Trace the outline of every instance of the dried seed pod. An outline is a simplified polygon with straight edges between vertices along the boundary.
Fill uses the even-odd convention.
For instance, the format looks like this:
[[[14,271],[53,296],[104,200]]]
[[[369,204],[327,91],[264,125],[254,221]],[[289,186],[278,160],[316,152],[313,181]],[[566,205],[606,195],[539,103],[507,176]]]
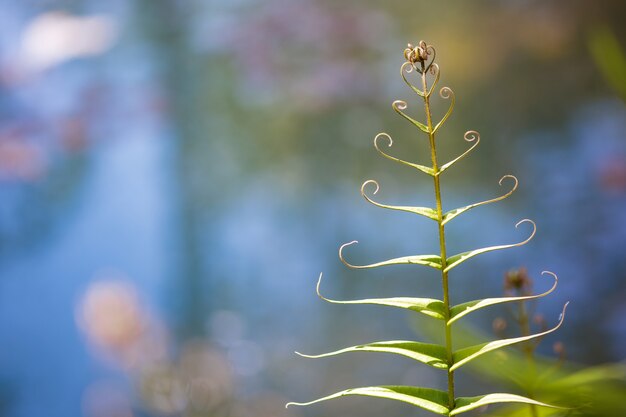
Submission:
[[[493,320],[492,326],[494,333],[499,334],[503,333],[505,329],[506,331],[507,325],[507,321],[503,318],[499,317]]]

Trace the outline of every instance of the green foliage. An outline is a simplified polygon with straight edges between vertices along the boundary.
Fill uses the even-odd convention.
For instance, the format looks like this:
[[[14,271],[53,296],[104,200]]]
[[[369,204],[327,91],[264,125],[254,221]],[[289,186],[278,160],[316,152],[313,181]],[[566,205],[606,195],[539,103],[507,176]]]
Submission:
[[[551,403],[561,404],[571,408],[567,410],[559,410],[538,408],[530,413],[528,407],[507,406],[481,414],[485,417],[521,417],[538,416],[601,417],[626,415],[626,403],[623,399],[626,394],[626,365],[622,363],[608,364],[586,367],[559,359],[554,359],[536,355],[531,361],[521,349],[504,349],[470,362],[464,367],[464,371],[481,376],[485,381],[522,392],[533,392],[541,395],[542,399]],[[475,345],[490,337],[480,330],[465,324],[458,324],[453,335],[457,343],[465,345]],[[437,324],[414,316],[412,321],[416,331],[423,335],[436,339],[440,332]]]
[[[407,386],[377,386],[375,387],[365,387],[345,390],[307,403],[288,403],[287,406],[292,405],[296,405],[305,406],[328,400],[345,396],[365,396],[382,398],[404,402],[411,404],[438,414],[449,415],[449,409],[447,405],[447,392],[435,389]]]
[[[525,219],[516,224],[528,223],[533,227],[529,237],[518,243],[493,246],[468,251],[447,257],[445,234],[445,226],[449,221],[474,208],[505,199],[517,189],[518,181],[513,175],[506,175],[500,179],[500,185],[507,179],[514,181],[511,190],[501,196],[446,212],[442,210],[440,179],[442,173],[469,154],[480,142],[480,135],[474,131],[465,132],[464,139],[473,145],[456,158],[440,166],[437,156],[435,134],[452,113],[455,102],[454,92],[448,87],[442,87],[438,94],[450,103],[447,111],[439,122],[433,123],[430,105],[430,100],[440,76],[439,66],[435,63],[435,49],[421,40],[417,47],[409,46],[404,53],[406,60],[400,71],[404,81],[424,102],[426,122],[421,122],[406,114],[407,102],[397,100],[392,105],[394,110],[427,135],[430,149],[431,167],[405,161],[385,153],[378,144],[379,138],[387,138],[389,148],[394,142],[388,134],[380,133],[374,140],[375,149],[385,157],[395,162],[411,167],[433,178],[436,208],[389,205],[379,203],[366,193],[367,186],[374,186],[373,195],[379,191],[379,184],[373,180],[366,181],[361,188],[361,193],[366,200],[378,207],[412,213],[437,222],[440,254],[405,256],[363,265],[350,264],[344,257],[345,248],[358,242],[354,241],[342,245],[339,250],[339,258],[346,266],[356,269],[364,269],[403,264],[427,266],[440,271],[444,299],[416,298],[402,297],[340,301],[327,298],[320,294],[321,274],[317,287],[318,295],[327,302],[342,304],[372,304],[407,309],[438,320],[438,326],[443,326],[445,331],[445,342],[441,344],[424,343],[416,341],[381,341],[354,346],[327,353],[315,355],[299,355],[309,358],[320,358],[355,352],[379,352],[400,355],[447,372],[447,391],[423,387],[393,386],[379,386],[348,389],[307,403],[291,403],[287,405],[308,405],[340,397],[353,395],[383,398],[404,402],[441,415],[452,416],[491,404],[506,403],[522,403],[538,406],[558,408],[526,397],[505,393],[495,393],[472,397],[455,397],[454,373],[458,368],[475,360],[490,352],[496,351],[508,346],[540,338],[558,329],[564,321],[565,306],[558,324],[553,328],[540,333],[476,344],[454,351],[452,347],[452,339],[457,332],[452,330],[452,324],[461,318],[480,309],[498,304],[534,300],[550,294],[556,287],[558,281],[555,274],[545,271],[555,279],[552,288],[542,294],[494,298],[471,301],[452,306],[449,295],[449,272],[469,259],[485,253],[524,245],[534,237],[536,226],[531,220]],[[417,87],[406,78],[408,73],[416,73],[421,83],[421,87]]]
[[[528,341],[533,339],[537,339],[542,337],[557,330],[563,323],[566,304],[561,315],[561,318],[558,324],[553,328],[549,330],[531,335],[513,338],[498,340],[469,347],[459,350],[453,353],[453,361],[454,363],[451,369],[453,371],[472,360],[477,358],[489,352],[508,346]]]
[[[491,298],[472,301],[463,303],[450,308],[450,319],[447,323],[451,324],[457,320],[470,313],[485,307],[504,303],[536,300],[536,299],[541,298],[551,293],[555,290],[558,283],[558,279],[556,275],[548,271],[543,271],[542,274],[550,274],[554,279],[554,284],[549,290],[541,294],[536,295],[513,297],[507,297]]]
[[[609,85],[620,95],[623,100],[626,100],[626,77],[623,75],[626,74],[626,54],[621,46],[614,33],[607,27],[597,27],[590,31],[587,37],[588,45],[593,60]]]
[[[385,341],[383,342],[377,342],[345,348],[340,350],[328,353],[316,355],[307,355],[295,352],[301,356],[309,358],[317,358],[334,356],[342,353],[359,351],[374,352],[383,352],[396,354],[405,356],[415,360],[440,369],[448,369],[445,347],[437,344],[431,344],[409,341]]]

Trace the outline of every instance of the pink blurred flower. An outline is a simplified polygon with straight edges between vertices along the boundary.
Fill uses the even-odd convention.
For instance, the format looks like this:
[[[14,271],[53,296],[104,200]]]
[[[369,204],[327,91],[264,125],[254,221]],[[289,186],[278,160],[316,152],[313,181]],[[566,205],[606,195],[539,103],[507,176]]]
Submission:
[[[0,179],[28,181],[33,181],[38,179],[44,175],[47,169],[47,163],[44,152],[41,146],[28,140],[25,138],[12,135],[7,135],[3,137],[0,135]]]
[[[106,280],[92,283],[85,294],[77,312],[77,320],[80,326],[93,346],[106,356],[111,357],[127,367],[136,367],[162,359],[165,355],[167,350],[165,336],[161,326],[154,319],[140,302],[134,287],[127,282],[116,280]]]

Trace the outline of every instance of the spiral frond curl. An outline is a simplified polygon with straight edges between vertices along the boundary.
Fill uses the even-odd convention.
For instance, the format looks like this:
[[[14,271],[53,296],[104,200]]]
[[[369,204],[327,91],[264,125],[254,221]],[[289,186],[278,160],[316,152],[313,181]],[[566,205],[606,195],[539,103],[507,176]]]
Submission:
[[[374,139],[374,146],[377,151],[384,157],[395,162],[414,168],[427,174],[433,177],[434,173],[432,168],[402,160],[386,153],[380,148],[378,141],[380,137],[386,138],[388,142],[388,147],[392,146],[393,142],[392,138],[386,133],[382,132],[377,135]]]
[[[450,325],[452,324],[461,318],[471,313],[490,306],[507,303],[528,301],[535,300],[542,298],[552,293],[557,287],[558,283],[558,279],[557,275],[550,271],[542,271],[541,275],[550,275],[554,280],[551,288],[544,292],[539,294],[511,297],[502,297],[482,299],[467,302],[454,306],[450,308],[450,317],[446,325]]]
[[[431,96],[435,88],[438,83],[440,76],[440,69],[438,65],[439,64],[434,63],[430,68],[430,73],[435,76],[432,84],[426,95],[427,97]]]
[[[373,184],[375,187],[375,189],[372,194],[374,195],[378,192],[380,188],[378,182],[375,180],[366,180],[362,185],[360,190],[363,197],[370,202],[372,202],[370,198],[366,195],[365,190],[365,186],[366,188],[369,184]]]
[[[408,106],[408,105],[405,101],[401,100],[395,100],[392,104],[392,106],[396,111],[401,110],[405,110]]]
[[[414,69],[417,71],[417,69],[413,63],[407,61],[403,63],[400,69],[400,72],[403,79],[406,84],[417,94],[421,97],[424,97],[424,92],[417,87],[413,84],[407,79],[406,74],[412,73]]]
[[[382,204],[374,200],[367,195],[365,191],[366,187],[371,184],[375,186],[373,193],[375,195],[379,190],[379,185],[377,181],[373,180],[367,180],[362,184],[361,189],[361,195],[370,203],[378,207],[392,210],[408,212],[420,215],[428,218],[432,220],[437,221],[438,220],[437,213],[434,209],[425,207],[401,206]]]
[[[425,41],[421,40],[418,44],[418,46],[414,46],[409,43],[404,51],[404,56],[407,62],[413,66],[417,72],[422,73],[426,62],[428,57],[431,53],[428,46]],[[421,69],[417,66],[418,62],[422,68]],[[430,67],[428,66],[426,70]]]
[[[452,89],[446,86],[444,87],[442,87],[439,93],[442,98],[447,99],[451,97],[449,96],[454,96]]]
[[[427,45],[426,48],[426,52],[427,56],[431,56],[431,58],[425,67],[425,72],[426,72],[434,65],[436,57],[436,50],[433,45]]]
[[[524,223],[529,223],[532,225],[533,229],[529,237],[522,241],[517,243],[504,245],[493,246],[464,252],[447,258],[446,263],[447,265],[443,272],[448,272],[455,267],[471,258],[484,253],[516,247],[522,246],[528,243],[535,236],[537,228],[535,222],[529,219],[523,219],[514,226],[517,228]]]
[[[480,135],[477,131],[471,130],[469,131],[467,131],[464,135],[464,139],[469,142],[475,142],[473,141],[479,142],[480,140]]]
[[[435,269],[442,269],[441,257],[437,255],[422,255],[408,256],[390,259],[388,260],[366,265],[353,265],[346,261],[343,255],[343,250],[348,246],[358,243],[359,242],[355,240],[339,246],[339,257],[342,263],[348,267],[354,269],[368,269],[391,265],[419,265],[428,266]]]
[[[466,157],[473,149],[477,147],[480,141],[480,135],[477,131],[471,130],[464,133],[464,139],[469,142],[473,142],[472,146],[459,156],[451,161],[443,165],[438,172],[439,175],[457,162]]]
[[[444,99],[450,99],[450,105],[448,110],[444,116],[441,120],[433,129],[433,134],[439,129],[452,113],[454,108],[455,102],[455,95],[452,89],[448,87],[442,87],[439,93],[440,97]]]
[[[412,123],[421,130],[429,135],[430,132],[428,127],[422,123],[414,119],[403,112],[408,106],[406,102],[402,100],[395,100],[392,104],[392,108],[399,114],[406,119]]]
[[[509,197],[518,187],[519,183],[516,177],[512,175],[504,175],[498,182],[501,187],[503,182],[506,178],[514,180],[513,186],[510,191],[498,197],[480,202],[468,205],[457,209],[451,210],[445,213],[442,218],[442,223],[444,225],[459,215],[474,208],[484,205],[500,201]]]
[[[341,245],[339,249],[339,258],[342,263],[347,266],[351,268],[358,268],[358,266],[355,266],[346,261],[343,255],[343,251],[345,247],[353,245],[358,243],[357,239],[352,241],[348,242]]]

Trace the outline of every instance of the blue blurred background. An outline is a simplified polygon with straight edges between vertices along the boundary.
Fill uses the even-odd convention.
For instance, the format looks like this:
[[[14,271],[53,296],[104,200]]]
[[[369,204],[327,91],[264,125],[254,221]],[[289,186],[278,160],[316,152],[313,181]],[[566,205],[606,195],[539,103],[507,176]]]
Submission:
[[[623,361],[626,353],[626,166],[626,4],[620,0],[600,1],[479,0],[474,2],[285,0],[2,0],[0,8],[0,415],[18,417],[245,416],[406,415],[406,406],[350,399],[305,410],[283,410],[285,401],[310,399],[352,386],[376,384],[415,384],[436,386],[443,381],[437,371],[407,364],[400,358],[355,356],[315,361],[297,358],[292,351],[320,352],[374,340],[421,338],[405,313],[370,307],[343,307],[323,303],[314,292],[318,274],[324,270],[323,293],[335,298],[405,295],[440,296],[440,284],[435,272],[403,266],[367,272],[347,270],[336,257],[338,245],[356,238],[360,243],[347,254],[356,264],[437,250],[436,229],[425,220],[380,210],[364,202],[358,191],[362,182],[372,177],[381,183],[380,202],[425,205],[433,202],[431,182],[376,155],[371,139],[382,130],[394,136],[394,153],[408,160],[428,162],[423,136],[391,111],[393,99],[415,100],[398,75],[405,46],[423,39],[436,46],[443,83],[456,91],[457,109],[438,137],[443,160],[464,151],[463,132],[474,128],[483,136],[478,150],[454,168],[444,180],[444,207],[453,208],[501,194],[497,181],[504,174],[516,174],[522,185],[509,200],[472,211],[448,227],[451,252],[518,241],[527,233],[512,226],[523,217],[535,219],[539,231],[530,245],[473,259],[452,273],[453,302],[502,294],[504,272],[526,266],[538,292],[550,287],[539,275],[546,268],[560,275],[560,288],[536,307],[552,325],[566,300],[572,301],[564,327],[539,347],[548,356],[554,342],[563,341],[569,361],[589,365]],[[485,391],[474,375],[463,374],[460,389]],[[473,324],[488,332],[498,310],[476,317]]]

